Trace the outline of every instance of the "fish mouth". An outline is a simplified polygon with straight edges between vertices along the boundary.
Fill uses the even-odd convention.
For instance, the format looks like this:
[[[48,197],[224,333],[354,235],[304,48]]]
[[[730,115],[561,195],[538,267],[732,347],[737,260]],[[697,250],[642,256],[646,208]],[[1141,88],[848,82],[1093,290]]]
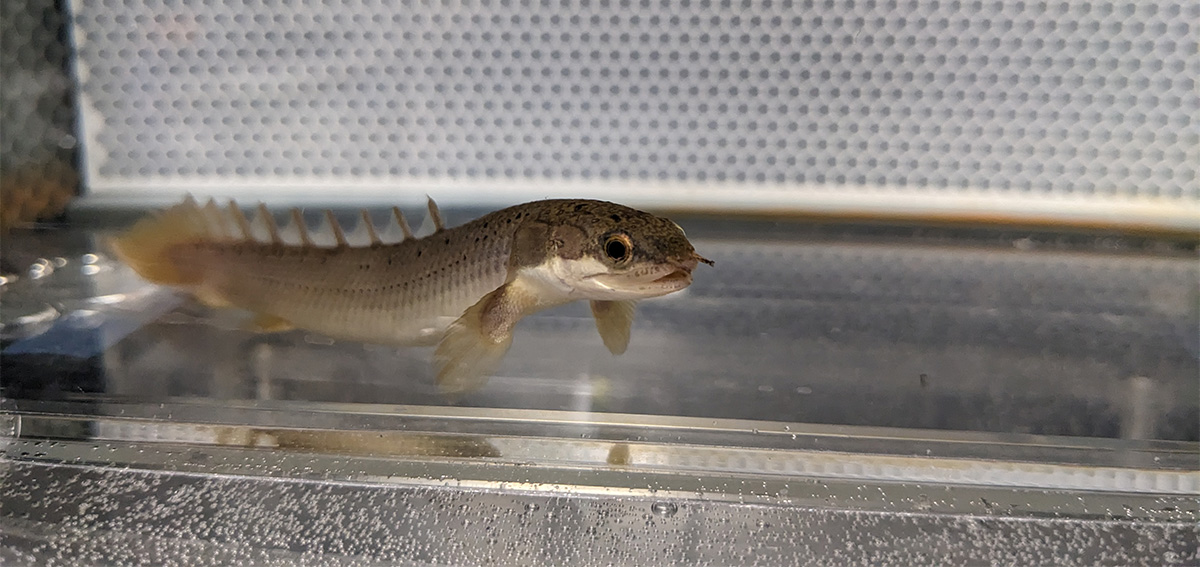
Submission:
[[[589,276],[586,278],[603,288],[596,299],[609,299],[613,298],[636,299],[655,297],[683,290],[691,285],[693,272],[700,260],[699,256],[680,259],[673,259],[654,266],[648,266],[631,273],[614,273],[608,272]]]
[[[691,270],[680,268],[681,269],[676,269],[654,280],[653,283],[661,283],[668,284],[690,282],[691,278]]]
[[[692,274],[699,262],[711,262],[702,258],[694,253],[692,257],[681,260],[675,260],[670,263],[674,264],[665,268],[669,270],[663,275],[653,280],[652,283],[670,286],[676,286],[685,287],[691,283],[692,278]]]

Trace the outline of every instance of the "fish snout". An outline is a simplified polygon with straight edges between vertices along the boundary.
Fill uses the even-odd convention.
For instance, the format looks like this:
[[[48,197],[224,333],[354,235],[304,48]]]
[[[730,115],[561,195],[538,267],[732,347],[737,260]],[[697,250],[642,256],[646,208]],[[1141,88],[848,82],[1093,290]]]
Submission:
[[[676,261],[676,265],[680,268],[685,269],[690,272],[696,268],[701,263],[712,266],[716,263],[698,254],[693,251],[690,256],[682,260]]]

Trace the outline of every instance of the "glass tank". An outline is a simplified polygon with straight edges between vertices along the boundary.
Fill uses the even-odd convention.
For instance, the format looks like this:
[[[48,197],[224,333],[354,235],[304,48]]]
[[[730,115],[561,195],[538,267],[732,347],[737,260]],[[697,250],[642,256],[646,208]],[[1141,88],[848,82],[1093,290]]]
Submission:
[[[739,564],[1196,564],[1200,499],[1200,184],[1195,177],[1195,7],[1182,3],[964,6],[852,3],[683,4],[450,2],[279,3],[173,2],[148,4],[24,0],[4,3],[0,378],[0,562],[7,564]],[[516,323],[511,349],[480,388],[452,396],[437,387],[433,347],[346,340],[303,329],[264,333],[242,309],[210,306],[180,289],[150,283],[117,258],[112,238],[187,194],[243,209],[258,241],[272,238],[257,203],[295,245],[301,219],[315,247],[337,246],[333,218],[351,247],[404,238],[387,220],[397,205],[422,238],[437,229],[423,202],[434,197],[449,228],[512,204],[552,197],[608,199],[668,217],[713,266],[697,266],[687,289],[639,302],[625,353],[609,352],[584,301],[539,311]]]

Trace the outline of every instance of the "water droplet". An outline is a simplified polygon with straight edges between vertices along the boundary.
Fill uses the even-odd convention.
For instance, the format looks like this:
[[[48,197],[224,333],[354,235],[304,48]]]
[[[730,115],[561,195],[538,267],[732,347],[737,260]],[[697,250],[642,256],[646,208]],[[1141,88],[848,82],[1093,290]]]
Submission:
[[[653,514],[663,517],[670,517],[676,514],[678,510],[678,506],[672,502],[658,501],[651,504],[651,510]]]

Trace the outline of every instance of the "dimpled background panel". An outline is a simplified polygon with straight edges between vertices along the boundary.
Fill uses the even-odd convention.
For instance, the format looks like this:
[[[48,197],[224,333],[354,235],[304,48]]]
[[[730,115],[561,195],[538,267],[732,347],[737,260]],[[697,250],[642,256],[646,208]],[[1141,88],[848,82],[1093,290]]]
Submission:
[[[1198,111],[1200,4],[1188,1],[798,1],[258,0],[75,0],[73,7],[89,186],[96,192],[130,192],[211,185],[266,188],[308,184],[396,189],[440,186],[526,188],[623,186],[635,198],[703,202],[742,191],[766,191],[773,206],[803,209],[807,194],[887,192],[926,200],[957,195],[1011,197],[1020,200],[1148,201],[1191,208],[1200,202]]]
[[[67,68],[69,50],[64,43],[66,22],[52,0],[3,0],[0,4],[0,233],[6,233],[9,228],[57,215],[75,195],[78,179],[75,169],[76,138],[72,100],[72,85]]]

